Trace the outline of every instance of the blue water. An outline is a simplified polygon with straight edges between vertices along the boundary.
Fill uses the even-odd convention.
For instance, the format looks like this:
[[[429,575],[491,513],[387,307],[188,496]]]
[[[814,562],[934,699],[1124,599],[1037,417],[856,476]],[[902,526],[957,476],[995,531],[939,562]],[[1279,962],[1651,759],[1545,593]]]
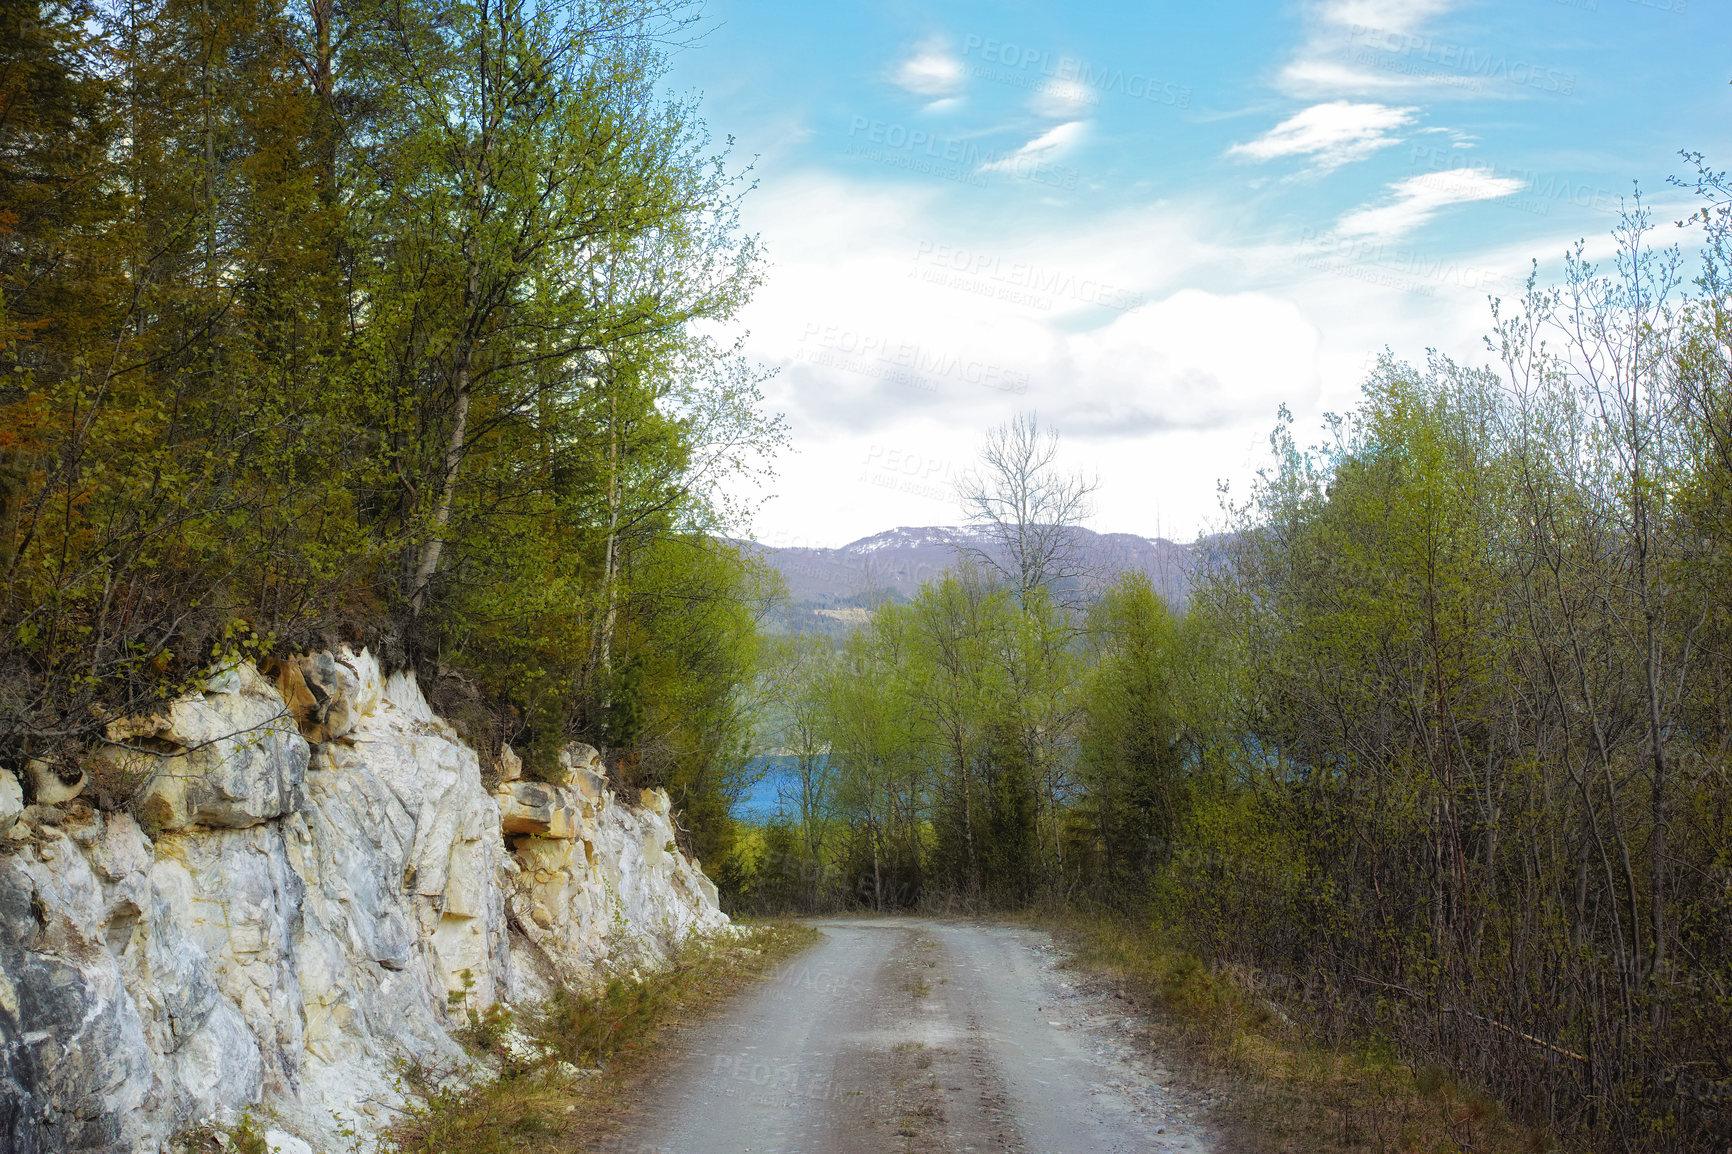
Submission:
[[[748,770],[753,773],[763,770],[763,777],[743,794],[733,807],[733,816],[740,821],[763,822],[775,817],[782,808],[779,793],[783,786],[793,775],[794,758],[783,756],[758,756],[748,763]]]

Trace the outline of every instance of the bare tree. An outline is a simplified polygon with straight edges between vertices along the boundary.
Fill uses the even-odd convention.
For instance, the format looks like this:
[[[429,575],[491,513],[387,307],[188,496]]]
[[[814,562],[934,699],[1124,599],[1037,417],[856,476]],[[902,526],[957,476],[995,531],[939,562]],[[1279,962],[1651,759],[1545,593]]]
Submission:
[[[959,479],[957,489],[968,522],[984,531],[984,544],[964,544],[963,551],[1012,586],[1025,608],[1033,592],[1072,584],[1084,574],[1079,526],[1093,511],[1092,497],[1099,479],[1086,479],[1079,471],[1065,472],[1058,467],[1059,437],[1056,430],[1041,425],[1035,412],[1021,413],[988,433],[980,451],[980,465]]]

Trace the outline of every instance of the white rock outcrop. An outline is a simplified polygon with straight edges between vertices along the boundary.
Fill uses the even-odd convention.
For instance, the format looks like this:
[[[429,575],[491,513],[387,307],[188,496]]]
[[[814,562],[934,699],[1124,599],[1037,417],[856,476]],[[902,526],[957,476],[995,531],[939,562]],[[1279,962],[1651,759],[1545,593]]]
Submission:
[[[570,785],[509,781],[488,792],[476,753],[430,710],[411,674],[384,675],[371,655],[344,650],[288,662],[273,681],[243,664],[162,713],[112,726],[102,758],[137,790],[127,813],[101,813],[80,796],[27,806],[13,776],[0,770],[0,919],[0,1147],[26,1154],[156,1151],[189,1123],[248,1111],[316,1151],[337,1151],[339,1125],[365,1131],[397,1104],[392,1072],[398,1058],[457,1059],[450,1031],[468,1008],[538,997],[557,984],[583,985],[611,964],[653,965],[686,936],[725,927],[713,884],[677,850],[665,793],[626,806],[603,785],[593,749],[573,745],[563,757]]]
[[[574,744],[560,758],[571,785],[560,787],[521,781],[503,783],[497,795],[517,871],[507,897],[515,931],[513,973],[537,996],[569,974],[591,972],[604,962],[656,965],[671,946],[693,933],[709,932],[721,924],[715,888],[696,863],[688,860],[675,847],[667,794],[649,791],[638,806],[622,806],[607,789],[595,750]]]

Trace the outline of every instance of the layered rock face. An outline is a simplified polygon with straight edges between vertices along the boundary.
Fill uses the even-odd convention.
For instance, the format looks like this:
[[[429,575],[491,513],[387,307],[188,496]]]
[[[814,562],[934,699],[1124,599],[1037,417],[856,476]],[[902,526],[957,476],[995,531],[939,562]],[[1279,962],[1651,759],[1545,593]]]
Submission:
[[[449,1032],[470,1008],[537,998],[556,985],[584,985],[610,965],[655,965],[680,939],[726,926],[709,879],[677,850],[665,793],[627,807],[606,790],[593,749],[573,745],[562,757],[570,785],[507,780],[489,794],[475,752],[430,710],[411,674],[385,676],[367,652],[302,657],[269,681],[248,664],[224,673],[159,715],[118,722],[101,757],[138,788],[127,813],[98,813],[79,794],[84,782],[21,785],[0,769],[0,1147],[26,1154],[66,1151],[155,1151],[192,1121],[250,1111],[317,1150],[346,1148],[339,1129],[369,1130],[397,1103],[391,1074],[396,1059],[455,1060],[461,1055]]]

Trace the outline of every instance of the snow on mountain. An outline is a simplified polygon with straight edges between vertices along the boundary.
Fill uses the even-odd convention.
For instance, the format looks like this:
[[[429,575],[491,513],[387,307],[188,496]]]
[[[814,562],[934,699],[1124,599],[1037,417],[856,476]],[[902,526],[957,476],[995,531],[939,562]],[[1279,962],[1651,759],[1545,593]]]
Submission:
[[[933,526],[929,527],[898,527],[847,544],[833,551],[840,554],[863,556],[895,549],[947,548],[984,540],[986,535],[980,528],[971,526]]]
[[[937,579],[957,564],[961,548],[989,540],[982,529],[972,526],[902,526],[857,540],[837,548],[774,548],[754,543],[747,545],[783,576],[793,603],[788,622],[791,627],[826,632],[846,631],[845,619],[831,611],[910,599],[925,582]],[[1121,533],[1099,534],[1082,528],[1079,532],[1082,564],[1095,580],[1107,580],[1124,571],[1143,571],[1171,605],[1182,606],[1188,593],[1197,546]]]

